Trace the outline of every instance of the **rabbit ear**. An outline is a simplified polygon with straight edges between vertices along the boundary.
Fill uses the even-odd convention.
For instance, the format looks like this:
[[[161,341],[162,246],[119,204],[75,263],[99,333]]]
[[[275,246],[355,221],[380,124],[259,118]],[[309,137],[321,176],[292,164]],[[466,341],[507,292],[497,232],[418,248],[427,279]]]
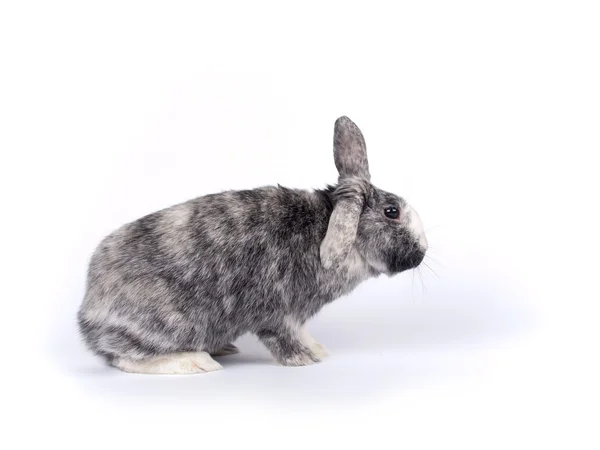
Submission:
[[[358,177],[370,180],[368,163],[365,140],[358,126],[347,117],[343,116],[336,120],[334,127],[334,158],[336,167],[339,173],[339,178]]]
[[[362,210],[362,204],[354,199],[340,199],[337,203],[330,217],[326,235],[321,244],[320,249],[320,256],[323,267],[327,269],[337,269],[340,265],[347,257],[354,243],[356,237],[359,220]]]

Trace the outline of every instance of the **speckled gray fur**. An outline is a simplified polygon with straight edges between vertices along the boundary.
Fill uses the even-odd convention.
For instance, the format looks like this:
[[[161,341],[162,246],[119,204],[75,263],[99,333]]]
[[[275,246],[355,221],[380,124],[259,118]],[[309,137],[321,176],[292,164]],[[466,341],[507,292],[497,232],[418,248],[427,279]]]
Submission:
[[[390,275],[415,267],[423,258],[425,250],[410,228],[410,215],[404,213],[399,220],[391,220],[382,213],[386,207],[395,206],[402,211],[407,205],[401,198],[376,188],[371,184],[364,140],[360,131],[350,119],[343,117],[336,121],[334,135],[334,158],[340,176],[337,184],[322,190],[306,191],[276,186],[207,195],[154,213],[121,227],[103,240],[93,255],[89,268],[86,293],[78,317],[81,333],[88,347],[112,364],[121,359],[136,361],[174,353],[205,351],[212,354],[224,354],[238,351],[231,343],[245,332],[255,333],[282,365],[297,365],[299,361],[317,361],[321,358],[301,339],[298,329],[326,304],[352,291],[360,282],[383,273]]]

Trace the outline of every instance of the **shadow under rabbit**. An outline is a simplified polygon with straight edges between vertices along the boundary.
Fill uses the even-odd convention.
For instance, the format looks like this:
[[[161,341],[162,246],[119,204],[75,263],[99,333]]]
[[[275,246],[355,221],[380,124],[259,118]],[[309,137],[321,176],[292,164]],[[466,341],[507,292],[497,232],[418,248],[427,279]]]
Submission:
[[[395,389],[428,384],[438,380],[464,379],[477,369],[477,351],[500,345],[506,340],[531,331],[534,318],[519,297],[482,283],[479,289],[464,289],[458,284],[446,285],[429,300],[416,303],[402,302],[382,291],[364,290],[328,306],[309,325],[310,333],[328,349],[331,355],[321,363],[303,367],[280,367],[254,335],[245,335],[236,341],[241,353],[217,358],[225,370],[199,375],[165,376],[124,374],[115,369],[104,366],[102,362],[86,352],[74,335],[61,335],[62,345],[55,347],[58,362],[76,378],[85,392],[115,399],[145,401],[149,399],[182,402],[234,402],[244,399],[253,402],[285,403],[290,401],[308,407],[315,402],[368,400]]]

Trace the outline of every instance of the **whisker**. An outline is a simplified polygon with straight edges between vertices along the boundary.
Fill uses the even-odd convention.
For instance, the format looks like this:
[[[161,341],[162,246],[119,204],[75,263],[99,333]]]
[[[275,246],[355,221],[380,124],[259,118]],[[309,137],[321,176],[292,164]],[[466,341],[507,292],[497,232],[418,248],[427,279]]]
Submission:
[[[443,268],[446,267],[440,261],[430,255],[426,254],[425,257],[426,259],[427,257],[430,261]]]
[[[424,279],[422,273],[420,269],[420,267],[418,267],[418,270],[419,276],[421,280],[422,289],[422,293],[424,297],[427,297],[428,293],[426,288],[425,285]]]
[[[440,279],[440,276],[436,273],[434,269],[432,269],[424,260],[423,262],[424,266],[438,279]]]

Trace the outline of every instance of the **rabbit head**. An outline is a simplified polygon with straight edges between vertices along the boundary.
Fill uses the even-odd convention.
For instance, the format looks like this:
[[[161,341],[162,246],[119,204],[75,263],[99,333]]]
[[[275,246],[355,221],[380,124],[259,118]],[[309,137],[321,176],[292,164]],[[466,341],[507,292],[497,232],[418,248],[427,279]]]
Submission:
[[[424,258],[428,245],[419,215],[403,198],[378,188],[371,184],[365,141],[359,128],[348,118],[344,116],[336,120],[334,130],[334,159],[339,175],[338,184],[331,188],[334,201],[334,208],[330,218],[326,234],[320,248],[320,257],[324,268],[334,270],[344,262],[351,249],[356,249],[367,262],[378,272],[390,275],[417,267]]]

